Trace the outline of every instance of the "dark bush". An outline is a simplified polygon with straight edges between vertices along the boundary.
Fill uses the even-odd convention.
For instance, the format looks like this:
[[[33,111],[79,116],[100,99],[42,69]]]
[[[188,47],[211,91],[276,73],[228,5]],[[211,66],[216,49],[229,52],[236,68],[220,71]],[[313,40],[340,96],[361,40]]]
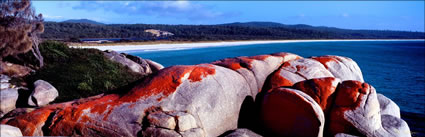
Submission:
[[[53,102],[62,102],[96,95],[128,84],[142,77],[142,76],[132,72],[127,68],[117,63],[111,61],[104,57],[102,51],[95,49],[88,49],[70,48],[63,43],[51,41],[41,43],[40,50],[45,60],[45,66],[32,75],[27,78],[27,81],[31,83],[36,80],[40,79],[50,82],[59,92],[59,97]]]

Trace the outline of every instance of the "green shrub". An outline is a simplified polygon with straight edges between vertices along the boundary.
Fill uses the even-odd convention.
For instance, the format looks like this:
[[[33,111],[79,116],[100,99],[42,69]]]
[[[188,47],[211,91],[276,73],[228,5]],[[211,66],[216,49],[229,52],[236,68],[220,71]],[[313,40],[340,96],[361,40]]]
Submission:
[[[95,95],[124,86],[138,79],[142,78],[142,76],[132,72],[127,68],[118,63],[113,62],[105,58],[102,51],[95,49],[86,49],[70,48],[63,43],[51,41],[41,43],[40,47],[40,51],[44,58],[45,66],[37,71],[34,75],[29,76],[27,80],[31,83],[36,80],[40,79],[50,82],[59,92],[59,96],[54,102],[63,102]]]

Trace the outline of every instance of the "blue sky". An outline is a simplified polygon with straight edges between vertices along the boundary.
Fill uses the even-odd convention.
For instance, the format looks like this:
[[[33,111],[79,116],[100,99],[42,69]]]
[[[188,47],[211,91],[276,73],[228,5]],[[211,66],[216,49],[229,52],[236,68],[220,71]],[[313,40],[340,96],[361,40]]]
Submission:
[[[37,13],[42,13],[46,21],[61,21],[69,19],[89,19],[105,23],[114,24],[134,24],[138,23],[151,24],[217,24],[235,22],[262,21],[268,21],[286,24],[306,24],[316,26],[324,26],[353,29],[403,30],[410,31],[419,31],[424,32],[424,1],[318,1],[301,1],[297,2],[293,1],[83,1],[32,1]]]

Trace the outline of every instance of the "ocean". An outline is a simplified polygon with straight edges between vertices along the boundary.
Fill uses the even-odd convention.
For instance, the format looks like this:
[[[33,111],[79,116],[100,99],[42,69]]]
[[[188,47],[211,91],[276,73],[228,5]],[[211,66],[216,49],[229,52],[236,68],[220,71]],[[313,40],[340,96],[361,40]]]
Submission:
[[[345,56],[351,58],[357,62],[362,71],[365,81],[375,87],[378,93],[383,94],[391,99],[399,105],[401,111],[406,112],[413,115],[417,115],[421,117],[425,116],[425,45],[424,41],[330,41],[326,42],[306,42],[284,43],[259,44],[236,46],[197,48],[180,50],[158,51],[132,51],[127,53],[153,60],[165,66],[180,65],[189,65],[212,62],[218,60],[231,57],[244,56],[249,56],[282,52],[290,52],[305,57],[328,55],[334,55]]]

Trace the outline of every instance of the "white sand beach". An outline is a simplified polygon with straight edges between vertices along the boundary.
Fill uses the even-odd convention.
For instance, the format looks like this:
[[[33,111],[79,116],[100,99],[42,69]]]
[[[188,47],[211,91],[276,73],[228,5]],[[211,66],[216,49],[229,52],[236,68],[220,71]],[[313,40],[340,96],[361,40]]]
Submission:
[[[120,52],[124,52],[145,51],[152,51],[175,50],[179,50],[197,48],[215,47],[236,46],[256,44],[260,44],[281,43],[285,43],[308,42],[327,42],[350,41],[424,41],[423,39],[415,40],[411,40],[389,39],[376,39],[360,40],[354,39],[352,40],[270,40],[248,41],[240,41],[222,42],[218,42],[186,43],[164,44],[157,44],[135,45],[125,45],[103,46],[102,45],[96,46],[72,46],[70,47],[77,48],[95,48],[101,50],[114,50]]]

